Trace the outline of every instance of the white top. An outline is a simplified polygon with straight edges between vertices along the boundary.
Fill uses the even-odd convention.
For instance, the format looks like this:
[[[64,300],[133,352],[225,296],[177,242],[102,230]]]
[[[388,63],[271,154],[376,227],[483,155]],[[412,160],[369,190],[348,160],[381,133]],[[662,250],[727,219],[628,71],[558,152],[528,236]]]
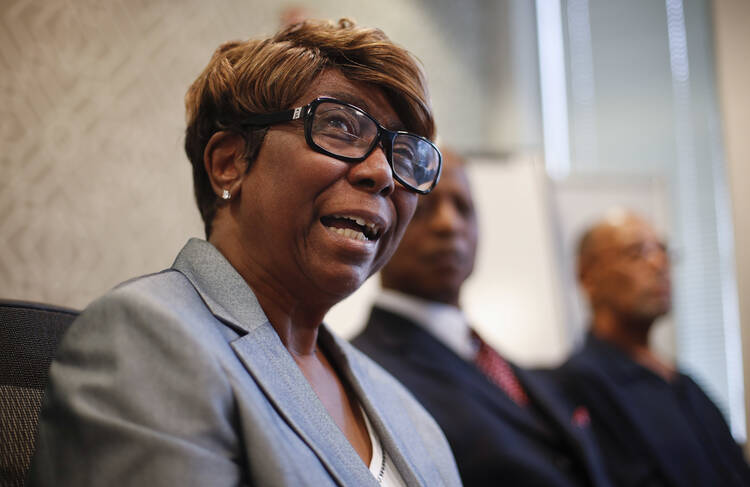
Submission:
[[[383,289],[376,299],[375,304],[380,308],[397,313],[409,319],[424,329],[451,350],[466,361],[473,362],[477,353],[477,345],[471,336],[471,331],[464,313],[457,307],[446,304],[428,301],[388,289]]]
[[[372,454],[369,470],[381,486],[388,487],[406,487],[406,483],[403,479],[388,455],[383,449],[379,438],[374,430],[364,409],[360,406],[361,411],[366,425],[371,442]]]

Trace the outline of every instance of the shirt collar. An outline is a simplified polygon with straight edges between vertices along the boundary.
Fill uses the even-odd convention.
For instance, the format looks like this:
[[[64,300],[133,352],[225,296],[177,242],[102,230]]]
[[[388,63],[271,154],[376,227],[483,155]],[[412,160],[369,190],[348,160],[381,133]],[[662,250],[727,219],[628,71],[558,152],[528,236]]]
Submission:
[[[476,343],[471,337],[470,327],[464,313],[456,306],[425,300],[389,289],[383,289],[375,300],[375,304],[382,309],[404,316],[422,328],[463,359],[469,361],[473,361],[476,355]]]

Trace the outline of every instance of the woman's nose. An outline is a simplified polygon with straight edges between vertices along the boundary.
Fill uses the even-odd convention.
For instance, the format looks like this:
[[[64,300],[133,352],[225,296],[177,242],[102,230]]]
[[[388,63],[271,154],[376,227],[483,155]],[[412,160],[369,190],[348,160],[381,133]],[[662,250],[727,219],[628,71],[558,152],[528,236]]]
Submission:
[[[393,177],[392,171],[382,147],[378,147],[370,153],[366,159],[358,163],[353,163],[348,175],[351,184],[357,187],[376,194],[380,194],[385,197],[389,196],[395,189],[395,183]]]

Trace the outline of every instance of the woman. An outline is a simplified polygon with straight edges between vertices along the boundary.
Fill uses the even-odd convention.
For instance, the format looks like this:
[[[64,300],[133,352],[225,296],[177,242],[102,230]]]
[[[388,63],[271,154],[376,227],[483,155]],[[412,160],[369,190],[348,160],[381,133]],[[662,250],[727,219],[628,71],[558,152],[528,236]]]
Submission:
[[[418,193],[428,193],[438,180],[441,157],[430,141],[434,129],[421,70],[407,52],[391,43],[381,32],[342,21],[338,25],[309,21],[289,28],[266,40],[228,43],[220,47],[186,95],[187,117],[186,151],[192,164],[196,197],[205,225],[207,241],[190,239],[169,270],[127,282],[89,306],[68,332],[54,363],[41,417],[38,448],[31,471],[32,485],[378,485],[456,485],[460,483],[448,445],[435,423],[396,381],[320,324],[329,308],[355,290],[392,255],[414,211]]]

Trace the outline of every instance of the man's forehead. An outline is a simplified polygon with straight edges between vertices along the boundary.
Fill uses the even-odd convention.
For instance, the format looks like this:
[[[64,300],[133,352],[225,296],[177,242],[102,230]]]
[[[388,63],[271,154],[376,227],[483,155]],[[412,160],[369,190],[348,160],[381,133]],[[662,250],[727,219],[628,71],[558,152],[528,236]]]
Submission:
[[[651,225],[639,217],[632,214],[618,220],[604,222],[595,232],[596,243],[595,247],[599,249],[615,247],[626,247],[630,245],[648,242],[661,242],[662,239]]]
[[[662,239],[652,225],[637,217],[633,217],[625,222],[619,229],[618,236],[623,243],[630,243],[646,241],[661,241]]]

